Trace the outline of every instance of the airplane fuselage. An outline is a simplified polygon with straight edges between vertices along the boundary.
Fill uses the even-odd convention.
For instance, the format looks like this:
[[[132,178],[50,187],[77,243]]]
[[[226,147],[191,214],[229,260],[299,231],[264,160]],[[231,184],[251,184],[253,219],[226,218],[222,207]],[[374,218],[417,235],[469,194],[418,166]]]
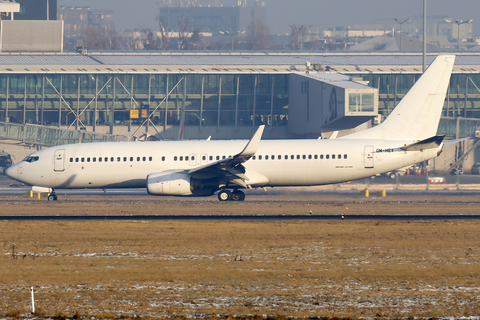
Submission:
[[[233,156],[241,150],[247,141],[243,140],[224,141],[121,142],[62,145],[38,151],[32,154],[33,161],[23,161],[15,165],[10,173],[15,178],[31,185],[52,188],[145,188],[147,176],[153,173],[166,171],[187,172],[191,169]],[[254,156],[243,164],[250,179],[245,182],[249,186],[304,186],[336,183],[358,179],[390,171],[429,159],[437,156],[441,147],[419,151],[405,151],[399,148],[413,141],[359,140],[340,140],[262,140]]]

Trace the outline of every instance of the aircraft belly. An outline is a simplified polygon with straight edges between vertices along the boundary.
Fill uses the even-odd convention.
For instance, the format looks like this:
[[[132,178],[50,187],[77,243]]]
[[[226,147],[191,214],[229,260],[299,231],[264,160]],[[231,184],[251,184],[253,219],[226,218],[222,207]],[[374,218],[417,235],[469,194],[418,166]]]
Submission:
[[[108,170],[104,171],[94,170],[89,170],[86,168],[80,170],[80,172],[70,175],[69,182],[69,188],[108,188],[106,187],[114,188],[142,188],[146,187],[146,176],[148,175],[141,172],[123,172],[120,175],[117,170]]]
[[[328,165],[318,165],[318,163],[300,166],[294,163],[286,169],[283,164],[278,166],[278,168],[271,166],[268,168],[262,168],[261,173],[267,177],[269,181],[268,185],[274,186],[317,185],[347,181],[355,178],[356,172],[353,168],[357,167],[352,162],[348,164],[336,165],[332,163]]]

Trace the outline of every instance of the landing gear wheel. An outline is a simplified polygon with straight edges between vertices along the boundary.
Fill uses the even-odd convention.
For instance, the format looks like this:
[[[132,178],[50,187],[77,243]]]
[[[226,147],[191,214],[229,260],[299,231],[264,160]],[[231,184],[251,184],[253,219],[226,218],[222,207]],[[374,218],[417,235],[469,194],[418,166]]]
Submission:
[[[235,201],[244,201],[245,197],[245,195],[242,191],[238,190],[235,190],[232,194],[232,200]]]
[[[218,199],[221,201],[227,201],[232,200],[232,192],[228,190],[221,190],[218,194]]]
[[[49,195],[47,199],[49,200],[47,201],[57,201],[57,195],[54,193],[53,193]]]

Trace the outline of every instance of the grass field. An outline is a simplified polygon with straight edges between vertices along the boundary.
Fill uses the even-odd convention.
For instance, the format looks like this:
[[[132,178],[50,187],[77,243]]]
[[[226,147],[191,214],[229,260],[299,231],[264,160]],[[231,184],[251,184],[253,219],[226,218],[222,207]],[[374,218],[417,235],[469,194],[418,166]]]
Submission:
[[[480,316],[480,250],[479,221],[341,221],[235,222],[183,221],[48,221],[16,222],[0,221],[0,243],[3,253],[0,257],[0,316],[22,316],[30,311],[30,286],[35,286],[37,315],[58,316],[132,317],[136,316],[149,317],[207,315],[248,315],[346,317]],[[233,206],[209,202],[139,201],[86,201],[45,202],[2,200],[0,204],[2,215],[12,209],[21,214],[42,214],[129,213],[146,214],[161,210],[171,214],[199,212],[203,213],[274,212],[304,213],[308,210],[329,213],[359,212],[376,214],[402,212],[478,213],[478,204],[436,204],[379,202],[375,203],[307,202],[278,203],[274,202],[247,202]]]

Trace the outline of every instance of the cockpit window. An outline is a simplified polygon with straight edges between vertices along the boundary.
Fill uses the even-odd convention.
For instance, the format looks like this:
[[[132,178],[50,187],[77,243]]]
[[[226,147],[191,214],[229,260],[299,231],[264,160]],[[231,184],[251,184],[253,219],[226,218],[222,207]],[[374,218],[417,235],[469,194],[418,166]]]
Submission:
[[[28,156],[23,160],[26,162],[34,162],[39,160],[39,156]]]

